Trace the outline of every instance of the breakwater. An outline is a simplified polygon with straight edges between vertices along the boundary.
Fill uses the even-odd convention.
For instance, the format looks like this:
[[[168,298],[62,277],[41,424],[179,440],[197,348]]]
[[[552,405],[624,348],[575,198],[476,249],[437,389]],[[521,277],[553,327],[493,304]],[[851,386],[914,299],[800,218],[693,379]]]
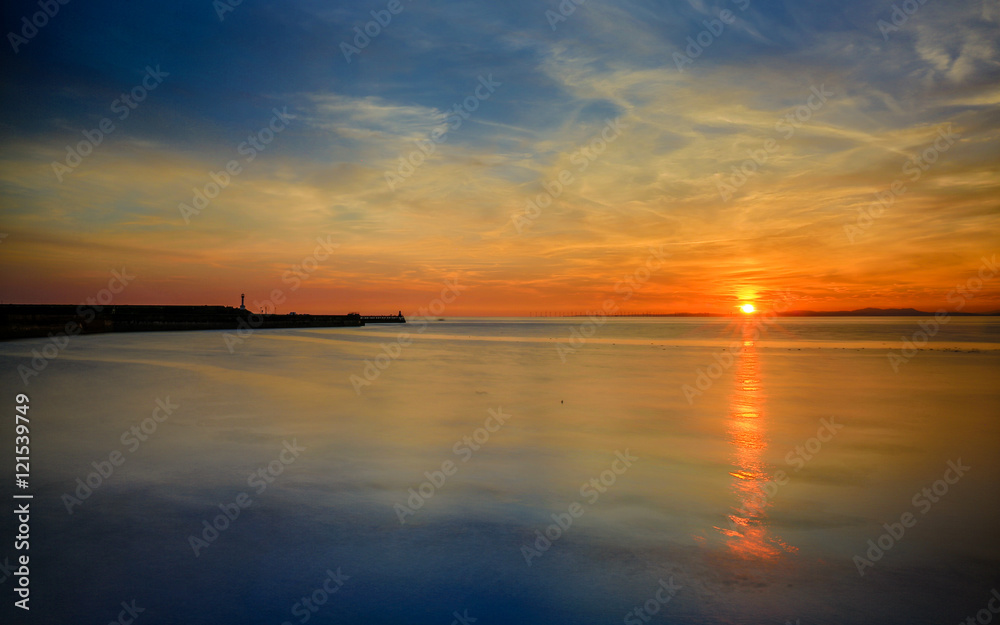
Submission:
[[[406,323],[402,315],[364,317],[357,313],[342,315],[278,314],[255,314],[248,310],[224,306],[157,306],[139,305],[95,306],[0,304],[0,340],[48,336],[57,334],[68,335],[119,332],[215,330],[235,329],[248,324],[257,329],[328,327],[359,327],[369,323]]]

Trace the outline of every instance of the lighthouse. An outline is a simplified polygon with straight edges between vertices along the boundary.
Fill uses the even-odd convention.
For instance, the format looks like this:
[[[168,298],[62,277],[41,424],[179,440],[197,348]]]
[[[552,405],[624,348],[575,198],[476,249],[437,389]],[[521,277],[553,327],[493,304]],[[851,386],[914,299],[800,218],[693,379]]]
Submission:
[[[241,294],[241,303],[240,310],[246,310],[245,305],[245,293],[243,294]]]

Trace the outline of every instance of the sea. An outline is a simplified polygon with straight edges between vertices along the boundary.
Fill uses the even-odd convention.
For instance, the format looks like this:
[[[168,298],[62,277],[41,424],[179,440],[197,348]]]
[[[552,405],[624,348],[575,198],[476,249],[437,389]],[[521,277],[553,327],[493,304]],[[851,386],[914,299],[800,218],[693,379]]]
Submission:
[[[4,623],[468,625],[603,624],[943,624],[1000,619],[1000,325],[996,317],[898,318],[432,318],[354,328],[128,333],[0,342],[0,396],[7,414],[2,425],[0,619]],[[29,445],[29,467],[15,467],[15,446]]]

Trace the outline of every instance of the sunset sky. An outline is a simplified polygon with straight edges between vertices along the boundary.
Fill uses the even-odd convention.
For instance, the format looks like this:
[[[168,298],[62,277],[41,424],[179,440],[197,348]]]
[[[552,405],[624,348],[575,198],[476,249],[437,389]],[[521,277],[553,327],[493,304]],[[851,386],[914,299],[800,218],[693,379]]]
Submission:
[[[40,11],[37,2],[5,2],[0,167],[0,298],[5,303],[80,303],[106,287],[113,269],[136,275],[116,304],[239,304],[239,293],[261,302],[278,289],[287,299],[278,312],[412,312],[436,299],[448,278],[465,287],[445,316],[595,310],[609,297],[633,312],[731,312],[746,301],[765,305],[779,293],[789,293],[796,309],[839,310],[867,307],[951,308],[946,296],[1000,250],[1000,5],[994,0],[913,2],[907,15],[889,1],[672,1],[588,0],[579,5],[555,0],[494,2],[246,0],[234,7],[209,0],[144,3],[72,0],[36,29],[21,20]],[[231,160],[240,171],[197,215],[181,211]],[[627,302],[614,286],[647,264],[652,247],[667,257]],[[1000,273],[970,299],[965,311],[1000,311]],[[66,149],[87,141],[84,131],[102,140],[73,168]],[[434,150],[405,177],[399,161],[419,151],[417,141]],[[240,145],[269,126],[279,130],[262,150]],[[144,82],[153,89],[127,110],[119,98]],[[318,238],[338,246],[312,266]],[[884,209],[874,204],[876,192],[893,199]],[[106,117],[115,129],[94,134]],[[547,207],[525,208],[540,197]]]

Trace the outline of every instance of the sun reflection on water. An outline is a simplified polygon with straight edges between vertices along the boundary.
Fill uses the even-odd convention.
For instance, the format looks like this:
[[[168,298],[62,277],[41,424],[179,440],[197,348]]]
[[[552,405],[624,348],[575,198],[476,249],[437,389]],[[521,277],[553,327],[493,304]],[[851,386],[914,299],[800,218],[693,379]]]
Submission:
[[[775,559],[784,551],[795,550],[770,533],[767,510],[773,505],[769,496],[774,494],[775,487],[772,483],[770,492],[764,487],[772,477],[764,458],[767,447],[766,419],[765,415],[766,395],[762,386],[760,364],[754,341],[749,336],[749,324],[744,327],[743,348],[737,358],[736,379],[730,402],[728,433],[733,449],[731,459],[734,469],[730,473],[734,478],[732,486],[737,502],[728,516],[728,527],[716,528],[726,536],[730,549],[741,557],[765,560]]]

